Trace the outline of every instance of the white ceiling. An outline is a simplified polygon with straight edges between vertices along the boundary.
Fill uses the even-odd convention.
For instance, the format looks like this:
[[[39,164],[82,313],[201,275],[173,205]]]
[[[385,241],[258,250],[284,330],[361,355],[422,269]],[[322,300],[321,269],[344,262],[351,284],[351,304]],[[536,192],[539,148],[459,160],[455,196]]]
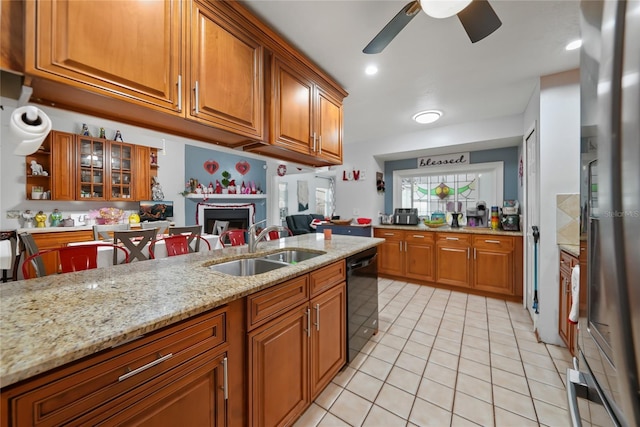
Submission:
[[[352,143],[419,131],[430,128],[514,115],[523,113],[539,77],[579,67],[579,50],[568,52],[563,48],[570,41],[579,38],[579,1],[573,0],[490,0],[491,4],[503,23],[495,33],[475,44],[471,43],[457,18],[435,19],[420,12],[381,54],[365,55],[361,50],[409,0],[378,1],[364,0],[287,0],[244,0],[245,5],[334,78],[350,93],[344,104],[344,144]],[[434,124],[420,125],[412,121],[412,114],[425,109],[443,110],[443,117]],[[366,76],[363,69],[370,64],[376,64],[380,71],[376,76]]]

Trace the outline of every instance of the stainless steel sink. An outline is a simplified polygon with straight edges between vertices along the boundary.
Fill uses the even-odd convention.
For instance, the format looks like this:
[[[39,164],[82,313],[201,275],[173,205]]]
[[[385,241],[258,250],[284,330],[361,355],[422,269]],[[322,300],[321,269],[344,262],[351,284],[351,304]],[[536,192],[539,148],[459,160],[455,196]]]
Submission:
[[[250,276],[268,272],[277,269],[289,266],[289,264],[275,260],[272,260],[260,258],[250,258],[246,259],[239,259],[209,266],[210,269],[226,274],[236,276]]]
[[[303,261],[322,255],[323,253],[312,252],[303,250],[285,250],[274,253],[261,257],[266,260],[273,260],[290,264],[294,264]]]

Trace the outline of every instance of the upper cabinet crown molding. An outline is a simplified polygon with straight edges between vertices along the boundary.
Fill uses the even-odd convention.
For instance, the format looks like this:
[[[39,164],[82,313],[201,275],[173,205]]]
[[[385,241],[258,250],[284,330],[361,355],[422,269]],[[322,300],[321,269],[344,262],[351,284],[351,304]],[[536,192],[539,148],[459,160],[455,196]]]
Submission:
[[[342,160],[342,99],[348,95],[334,80],[237,2],[205,0],[137,2],[81,2],[70,0],[56,0],[47,2],[25,2],[25,82],[33,88],[33,101],[179,135],[234,148],[256,145],[272,146],[278,139],[274,134],[274,95],[271,91],[271,57],[276,57],[300,72],[311,84],[309,121],[311,133],[316,132],[315,146],[305,153],[285,147],[283,152],[254,150],[285,159],[291,151],[297,161],[308,164],[339,164]],[[105,24],[97,32],[95,23],[97,18]]]

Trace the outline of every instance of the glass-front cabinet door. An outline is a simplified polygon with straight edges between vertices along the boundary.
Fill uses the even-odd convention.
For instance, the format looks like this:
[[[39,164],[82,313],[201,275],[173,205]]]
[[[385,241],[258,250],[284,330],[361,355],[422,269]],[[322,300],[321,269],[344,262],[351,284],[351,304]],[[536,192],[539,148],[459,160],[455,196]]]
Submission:
[[[105,155],[105,140],[81,137],[78,144],[79,160],[80,164],[78,180],[79,184],[79,200],[106,200],[107,195],[105,190],[106,180]]]
[[[132,161],[133,145],[114,142],[110,142],[110,147],[111,177],[110,182],[111,186],[110,197],[111,200],[130,200],[132,196]]]

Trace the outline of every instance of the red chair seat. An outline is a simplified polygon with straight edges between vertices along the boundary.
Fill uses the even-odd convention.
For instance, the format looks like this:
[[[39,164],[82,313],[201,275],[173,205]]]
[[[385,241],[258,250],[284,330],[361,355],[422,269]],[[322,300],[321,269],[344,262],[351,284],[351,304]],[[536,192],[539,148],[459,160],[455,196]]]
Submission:
[[[153,241],[149,247],[149,251],[152,256],[155,257],[154,252],[156,242],[163,240],[169,257],[173,256],[182,255],[190,253],[189,239],[192,237],[203,241],[207,246],[207,250],[211,249],[210,243],[205,239],[199,235],[176,234],[174,235],[170,235]]]
[[[219,235],[219,240],[222,247],[225,247],[226,238],[228,238],[231,246],[239,246],[245,244],[245,236],[246,230],[242,229],[235,229],[233,230],[228,230],[223,233]]]

